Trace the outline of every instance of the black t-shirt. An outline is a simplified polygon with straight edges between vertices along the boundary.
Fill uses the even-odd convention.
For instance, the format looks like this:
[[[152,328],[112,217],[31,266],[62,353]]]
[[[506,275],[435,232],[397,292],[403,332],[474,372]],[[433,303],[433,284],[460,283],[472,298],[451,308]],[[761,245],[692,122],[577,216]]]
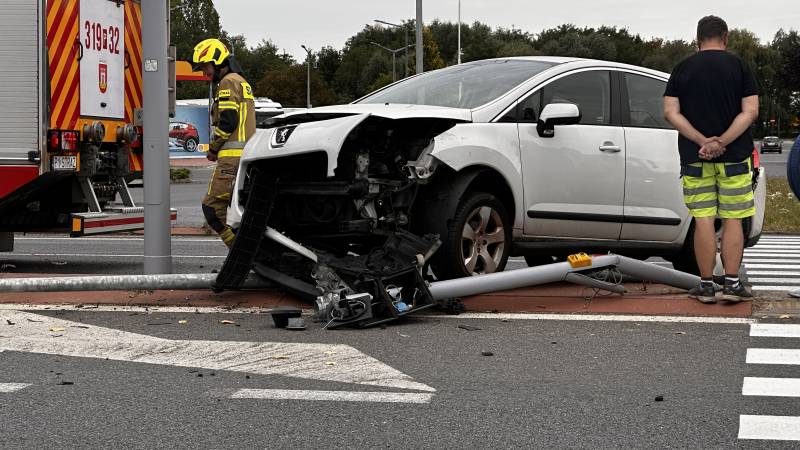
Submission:
[[[680,103],[680,111],[699,132],[708,137],[721,136],[730,126],[741,110],[742,99],[759,93],[753,74],[745,62],[735,55],[722,50],[706,50],[698,52],[679,63],[673,70],[664,95],[678,98]],[[754,144],[749,129],[726,147],[726,152],[712,162],[736,162],[743,161],[753,152]],[[690,163],[703,161],[698,156],[699,146],[680,134],[679,145],[681,163],[685,165]]]

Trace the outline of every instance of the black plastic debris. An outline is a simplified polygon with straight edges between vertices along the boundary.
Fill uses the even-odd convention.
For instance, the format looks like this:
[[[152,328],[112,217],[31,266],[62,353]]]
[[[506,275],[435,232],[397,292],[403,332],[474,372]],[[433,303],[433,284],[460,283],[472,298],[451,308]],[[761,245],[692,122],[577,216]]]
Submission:
[[[485,356],[494,356],[494,353],[489,351],[484,351],[480,353],[482,354],[480,355]]]
[[[655,397],[655,401],[657,402],[661,402],[665,400],[664,399],[663,395],[659,395]]]
[[[269,312],[271,315],[274,323],[277,328],[285,328],[288,326],[290,318],[297,318],[301,317],[302,313],[302,309],[295,307],[279,307],[271,309]]]
[[[481,328],[473,326],[467,325],[458,325],[458,328],[461,329],[468,331],[478,331],[482,330]]]
[[[305,320],[301,317],[293,317],[288,319],[288,323],[286,328],[292,330],[306,330],[306,325]]]

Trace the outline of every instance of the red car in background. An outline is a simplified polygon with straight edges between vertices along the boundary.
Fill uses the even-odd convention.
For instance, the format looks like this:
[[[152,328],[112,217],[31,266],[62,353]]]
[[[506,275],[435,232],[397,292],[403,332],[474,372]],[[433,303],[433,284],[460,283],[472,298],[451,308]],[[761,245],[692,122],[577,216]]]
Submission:
[[[197,150],[199,141],[199,134],[197,128],[192,124],[184,122],[170,122],[169,137],[171,138],[175,138],[178,142],[186,151],[193,152]]]

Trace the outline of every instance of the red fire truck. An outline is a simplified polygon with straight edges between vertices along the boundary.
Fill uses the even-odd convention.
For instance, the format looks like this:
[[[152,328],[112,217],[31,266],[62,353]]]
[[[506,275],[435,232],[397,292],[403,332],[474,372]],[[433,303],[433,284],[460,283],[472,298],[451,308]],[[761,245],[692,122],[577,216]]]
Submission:
[[[63,230],[74,236],[143,228],[143,209],[134,204],[125,180],[142,175],[142,61],[140,0],[4,0],[0,22],[0,129],[0,250],[13,250],[13,232]]]

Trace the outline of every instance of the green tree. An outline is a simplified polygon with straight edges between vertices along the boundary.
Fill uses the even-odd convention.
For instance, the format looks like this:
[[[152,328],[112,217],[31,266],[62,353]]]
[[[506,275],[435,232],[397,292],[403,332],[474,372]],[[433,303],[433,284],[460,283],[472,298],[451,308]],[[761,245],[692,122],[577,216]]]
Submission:
[[[306,90],[307,70],[305,65],[298,64],[286,68],[268,71],[256,85],[256,91],[280,103],[285,107],[306,107]],[[313,106],[324,106],[337,103],[338,98],[316,70],[311,71],[311,101]]]
[[[222,32],[218,14],[211,0],[170,0],[170,43],[176,46],[177,59],[191,61],[195,45],[205,39],[212,37],[222,37]],[[181,99],[190,98],[205,98],[208,94],[208,86],[204,83],[193,81],[183,81],[177,83],[177,98]]]

